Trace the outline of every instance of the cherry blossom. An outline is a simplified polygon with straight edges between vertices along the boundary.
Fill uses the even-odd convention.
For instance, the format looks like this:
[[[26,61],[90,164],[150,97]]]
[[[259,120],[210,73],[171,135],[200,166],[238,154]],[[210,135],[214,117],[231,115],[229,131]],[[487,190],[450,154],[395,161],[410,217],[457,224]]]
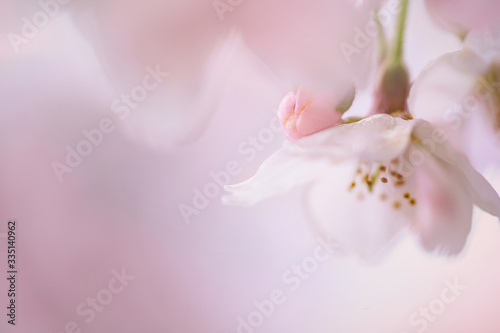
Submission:
[[[413,114],[426,119],[444,129],[456,148],[461,150],[468,155],[475,166],[482,169],[492,162],[499,163],[500,142],[499,140],[500,130],[500,31],[497,27],[482,31],[476,30],[471,32],[466,39],[462,50],[443,55],[428,65],[415,81],[410,93],[409,104]]]
[[[266,160],[252,178],[239,184],[227,186],[228,195],[223,199],[226,204],[254,204],[272,196],[284,193],[301,184],[313,184],[307,203],[319,228],[333,234],[345,247],[366,258],[380,253],[403,230],[411,230],[418,238],[425,249],[445,254],[456,254],[464,247],[471,225],[472,207],[476,205],[495,216],[500,216],[500,199],[494,189],[470,164],[464,156],[453,150],[430,124],[422,120],[405,120],[389,115],[378,114],[353,123],[339,125],[292,142],[288,140],[283,147]]]

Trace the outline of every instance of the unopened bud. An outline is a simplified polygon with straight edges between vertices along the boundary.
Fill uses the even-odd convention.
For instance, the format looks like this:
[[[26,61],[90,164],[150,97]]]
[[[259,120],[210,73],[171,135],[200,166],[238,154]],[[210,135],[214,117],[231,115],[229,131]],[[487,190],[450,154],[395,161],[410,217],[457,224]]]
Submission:
[[[383,113],[390,114],[397,111],[404,111],[406,108],[406,103],[410,85],[409,84],[409,77],[408,72],[405,66],[400,64],[395,65],[389,65],[382,74],[376,97],[375,109],[373,113]]]

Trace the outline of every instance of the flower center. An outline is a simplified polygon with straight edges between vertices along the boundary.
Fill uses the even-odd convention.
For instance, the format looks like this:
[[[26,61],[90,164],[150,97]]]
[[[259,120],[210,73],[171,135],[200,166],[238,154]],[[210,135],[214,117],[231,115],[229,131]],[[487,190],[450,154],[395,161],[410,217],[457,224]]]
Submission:
[[[348,191],[356,195],[358,200],[363,201],[366,196],[376,196],[378,200],[386,202],[392,206],[392,208],[397,210],[403,207],[413,207],[417,204],[417,200],[412,194],[412,189],[408,177],[398,171],[399,159],[397,158],[388,163],[372,162],[361,162],[358,167],[350,185]]]

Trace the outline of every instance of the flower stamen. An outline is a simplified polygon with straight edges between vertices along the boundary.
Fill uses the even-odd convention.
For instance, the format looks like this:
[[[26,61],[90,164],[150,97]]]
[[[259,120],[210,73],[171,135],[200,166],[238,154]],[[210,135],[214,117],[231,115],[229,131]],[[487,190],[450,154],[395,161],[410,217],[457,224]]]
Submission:
[[[349,191],[352,191],[356,188],[355,192],[357,200],[361,201],[364,200],[366,195],[375,192],[375,187],[377,180],[384,184],[390,185],[388,188],[390,193],[386,193],[386,191],[377,194],[379,201],[386,201],[390,196],[396,199],[392,201],[393,210],[402,208],[402,201],[396,198],[406,199],[411,206],[416,205],[416,200],[412,197],[411,192],[402,190],[406,188],[406,178],[402,173],[398,172],[396,166],[399,162],[398,157],[388,164],[377,162],[372,163],[368,162],[361,162],[356,169],[353,180],[349,187]],[[362,186],[358,187],[358,183],[365,184],[368,191],[366,194]]]

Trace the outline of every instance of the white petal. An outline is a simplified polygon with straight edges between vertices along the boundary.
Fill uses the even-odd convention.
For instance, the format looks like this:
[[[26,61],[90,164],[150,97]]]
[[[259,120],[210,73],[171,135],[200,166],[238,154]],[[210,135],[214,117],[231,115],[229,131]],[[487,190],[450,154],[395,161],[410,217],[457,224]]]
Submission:
[[[323,156],[327,157],[335,161],[342,161],[351,158],[358,158],[366,162],[375,161],[389,161],[397,157],[405,150],[409,143],[413,125],[413,121],[409,120],[404,120],[387,115],[378,114],[364,119],[358,122],[349,124],[339,125],[293,142],[290,147],[305,154]]]
[[[424,248],[429,251],[436,251],[442,254],[458,254],[463,248],[471,227],[472,209],[473,205],[471,193],[463,186],[466,181],[458,168],[446,164],[437,159],[427,158],[424,163],[416,168],[415,176],[417,181],[417,211],[415,229]]]
[[[455,178],[455,182],[463,185],[461,191],[469,192],[474,203],[487,212],[496,216],[500,216],[500,198],[494,189],[482,175],[474,169],[465,156],[453,150],[450,145],[440,140],[436,140],[436,136],[434,136],[435,130],[431,125],[424,121],[417,121],[413,133],[419,140],[420,144],[424,146],[427,152],[433,156],[439,161],[443,168],[447,169]]]
[[[488,26],[496,24],[500,21],[500,2],[493,0],[477,0],[473,1],[467,0],[426,0],[427,7],[438,23],[447,29],[453,32],[462,34],[472,29],[482,29]]]
[[[252,204],[271,196],[285,192],[298,185],[309,182],[328,172],[336,172],[332,165],[353,159],[367,161],[388,162],[400,155],[407,147],[410,141],[410,136],[414,122],[404,120],[387,115],[375,115],[355,123],[340,125],[292,142],[287,141],[284,147],[274,154],[262,164],[255,176],[245,182],[225,187],[232,194],[223,198],[223,202],[231,204]]]
[[[317,87],[329,87],[333,84],[350,82],[354,75],[364,76],[373,64],[372,57],[377,39],[368,37],[358,42],[356,30],[366,26],[371,17],[370,12],[381,1],[377,0],[364,3],[360,6],[355,6],[353,1],[338,0],[340,1],[320,0],[314,2],[290,0],[267,0],[265,1],[248,1],[228,16],[228,22],[233,23],[241,30],[250,48],[256,52],[274,72],[284,79]],[[357,43],[362,44],[361,48]]]
[[[371,192],[362,184],[357,184],[355,188],[350,189],[351,184],[356,167],[356,162],[343,164],[330,173],[313,184],[306,203],[310,214],[311,223],[325,236],[330,236],[337,240],[343,249],[347,252],[354,253],[367,260],[373,261],[382,257],[395,241],[409,226],[412,220],[412,212],[415,208],[404,202],[403,193],[399,195],[390,191],[397,189],[389,184],[384,184],[377,182]],[[396,203],[401,206],[394,208]]]
[[[495,26],[488,29],[474,30],[469,33],[464,43],[465,46],[472,49],[479,55],[488,63],[499,62],[500,60],[500,25]]]
[[[430,121],[445,130],[450,142],[460,151],[467,154],[476,166],[483,167],[496,154],[488,149],[492,144],[498,146],[498,139],[493,138],[494,119],[484,120],[485,116],[492,116],[491,108],[496,98],[492,89],[488,87],[485,80],[480,76],[489,69],[487,62],[471,51],[460,51],[443,56],[430,65],[415,82],[410,93],[409,102],[410,111],[415,115]],[[476,122],[472,127],[471,122]]]
[[[294,187],[311,181],[319,177],[326,172],[331,171],[331,164],[325,159],[312,159],[288,148],[284,147],[279,150],[269,157],[259,168],[255,176],[241,183],[224,187],[230,194],[222,198],[223,202],[227,204],[244,204],[249,205],[254,204],[269,197],[286,192]]]
[[[473,168],[465,156],[455,152],[455,160],[456,162],[453,166],[460,170],[462,177],[463,175],[468,182],[464,185],[468,186],[475,204],[485,211],[493,215],[500,217],[500,199],[498,194],[485,178]]]
[[[491,109],[486,109],[487,105],[484,107],[472,113],[466,124],[462,137],[464,149],[473,166],[481,172],[487,169],[491,164],[500,165],[500,129],[497,124],[497,120]]]
[[[464,50],[443,55],[428,65],[417,78],[411,87],[408,103],[410,111],[414,116],[438,123],[452,125],[462,119],[454,119],[461,114],[456,115],[452,113],[456,104],[462,104],[466,97],[474,93],[474,89],[479,76],[487,70],[488,66],[480,57],[470,50]]]

